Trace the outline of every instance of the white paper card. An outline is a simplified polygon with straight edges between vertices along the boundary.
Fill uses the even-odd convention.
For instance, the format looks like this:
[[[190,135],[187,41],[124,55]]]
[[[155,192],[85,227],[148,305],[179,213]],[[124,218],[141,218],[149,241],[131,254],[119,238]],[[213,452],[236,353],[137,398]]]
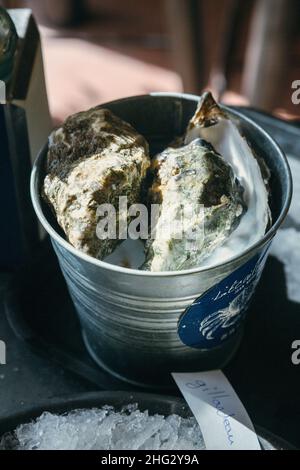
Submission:
[[[260,450],[261,448],[252,423],[242,403],[227,379],[221,370],[214,370],[214,371],[187,373],[173,373],[172,375],[176,383],[194,415],[201,429],[207,450]]]

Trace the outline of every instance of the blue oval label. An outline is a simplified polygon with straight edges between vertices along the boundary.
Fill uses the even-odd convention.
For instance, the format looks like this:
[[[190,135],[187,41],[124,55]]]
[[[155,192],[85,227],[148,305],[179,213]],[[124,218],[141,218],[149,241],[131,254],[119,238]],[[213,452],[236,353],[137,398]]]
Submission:
[[[262,252],[256,255],[247,262],[203,294],[184,312],[179,321],[178,328],[178,333],[181,340],[185,345],[196,348],[208,349],[216,347],[225,341],[237,331],[243,320],[244,316],[261,275],[267,257],[268,247]]]

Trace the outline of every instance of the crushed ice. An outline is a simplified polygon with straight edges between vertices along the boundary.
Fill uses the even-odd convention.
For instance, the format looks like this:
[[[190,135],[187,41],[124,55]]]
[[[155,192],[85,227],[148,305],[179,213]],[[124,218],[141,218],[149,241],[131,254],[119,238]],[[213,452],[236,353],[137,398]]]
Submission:
[[[10,449],[21,450],[131,450],[139,449],[152,450],[166,449],[171,450],[199,450],[204,449],[204,444],[199,426],[194,418],[183,418],[177,415],[171,415],[167,417],[157,414],[150,416],[148,411],[140,412],[136,406],[130,405],[119,412],[110,407],[76,410],[61,415],[45,412],[37,419],[29,423],[20,425],[13,433],[7,434],[0,440],[0,450]]]

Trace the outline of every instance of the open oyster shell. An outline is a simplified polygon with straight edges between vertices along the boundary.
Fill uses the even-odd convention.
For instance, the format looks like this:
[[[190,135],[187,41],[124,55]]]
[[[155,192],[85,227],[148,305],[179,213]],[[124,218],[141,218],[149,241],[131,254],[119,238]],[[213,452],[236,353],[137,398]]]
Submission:
[[[229,164],[244,190],[243,199],[247,209],[243,215],[238,226],[223,244],[208,257],[204,264],[209,265],[223,262],[239,254],[262,238],[271,222],[271,214],[269,206],[269,198],[268,187],[269,171],[264,162],[259,162],[246,140],[240,133],[236,125],[217,104],[210,93],[208,92],[202,95],[195,113],[189,123],[185,136],[186,144],[197,138],[202,138],[210,142],[213,146]]]

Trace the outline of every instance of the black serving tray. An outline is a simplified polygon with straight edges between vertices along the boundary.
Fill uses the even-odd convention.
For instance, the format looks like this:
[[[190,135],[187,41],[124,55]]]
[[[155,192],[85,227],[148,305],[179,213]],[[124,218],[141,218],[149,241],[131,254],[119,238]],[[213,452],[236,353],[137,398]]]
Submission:
[[[226,367],[225,372],[244,404],[254,422],[293,443],[300,448],[300,366],[293,365],[291,359],[292,350],[291,345],[295,339],[300,339],[300,305],[287,300],[283,265],[274,258],[269,257],[249,313],[244,337],[238,352],[230,364]],[[62,274],[48,237],[37,252],[32,264],[19,271],[14,277],[6,294],[5,303],[7,318],[16,336],[36,352],[59,364],[65,369],[95,385],[102,390],[139,390],[114,378],[99,368],[88,355],[82,340],[80,326]],[[238,108],[243,112],[268,130],[286,151],[294,155],[300,150],[300,131],[298,127],[248,108]],[[173,394],[180,394],[174,386]]]

